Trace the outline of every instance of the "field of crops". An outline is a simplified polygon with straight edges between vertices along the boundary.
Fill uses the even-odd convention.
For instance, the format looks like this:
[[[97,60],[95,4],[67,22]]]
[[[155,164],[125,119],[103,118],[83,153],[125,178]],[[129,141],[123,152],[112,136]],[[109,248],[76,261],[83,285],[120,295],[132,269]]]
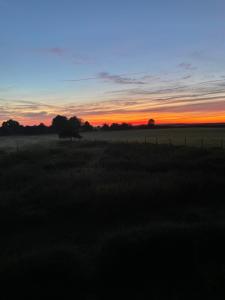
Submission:
[[[225,147],[225,128],[171,128],[167,129],[160,129],[138,130],[114,131],[110,131],[106,132],[102,131],[98,131],[82,133],[83,139],[93,141],[134,142],[147,143],[160,144],[183,145],[200,147],[204,148],[213,147]],[[57,141],[58,137],[55,135],[43,135],[41,136],[30,136],[4,137],[0,137],[0,149],[5,149],[14,150],[23,148],[30,145],[40,144],[48,144],[46,143]]]

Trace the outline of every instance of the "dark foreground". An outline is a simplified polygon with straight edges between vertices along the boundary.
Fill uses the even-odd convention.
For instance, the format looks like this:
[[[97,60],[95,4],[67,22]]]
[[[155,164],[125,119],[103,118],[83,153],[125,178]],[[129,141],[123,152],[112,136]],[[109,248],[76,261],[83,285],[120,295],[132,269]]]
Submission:
[[[25,299],[167,299],[225,299],[225,151],[221,149],[200,149],[160,145],[88,142],[74,143],[64,142],[47,147],[31,147],[26,150],[12,153],[0,152],[0,220],[1,246],[0,271],[1,299],[14,299],[18,297]]]

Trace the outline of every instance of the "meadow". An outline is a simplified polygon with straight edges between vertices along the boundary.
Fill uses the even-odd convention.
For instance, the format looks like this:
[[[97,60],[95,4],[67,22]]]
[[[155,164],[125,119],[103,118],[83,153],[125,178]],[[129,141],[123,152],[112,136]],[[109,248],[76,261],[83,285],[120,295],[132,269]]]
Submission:
[[[198,147],[225,147],[225,128],[208,128],[195,127],[191,128],[178,128],[156,129],[131,130],[109,131],[103,131],[83,132],[82,134],[83,140],[96,141],[121,142],[130,142],[149,143],[156,144],[179,145],[184,145]],[[41,144],[39,143],[45,144],[59,140],[57,136],[52,134],[53,135],[27,136],[14,136],[0,137],[0,149],[14,150],[23,148],[30,145]]]
[[[0,265],[1,299],[15,299],[15,295],[22,295],[24,299],[147,299],[224,299],[225,295],[224,279],[225,275],[225,235],[224,231],[225,207],[224,202],[225,150],[220,147],[204,148],[133,142],[128,143],[101,141],[88,139],[89,134],[85,134],[86,139],[82,141],[59,141],[54,136],[52,142],[47,136],[42,139],[10,151],[6,148],[0,150],[0,230],[1,234]],[[127,135],[135,134],[130,131]],[[118,135],[125,134],[118,131]]]
[[[84,137],[89,140],[98,140],[113,141],[136,142],[144,142],[156,144],[156,143],[161,144],[185,145],[194,146],[214,147],[221,146],[225,141],[225,128],[206,128],[194,127],[192,128],[170,128],[164,129],[156,128],[158,129],[138,130],[130,130],[118,131],[104,132],[100,131],[85,133]]]

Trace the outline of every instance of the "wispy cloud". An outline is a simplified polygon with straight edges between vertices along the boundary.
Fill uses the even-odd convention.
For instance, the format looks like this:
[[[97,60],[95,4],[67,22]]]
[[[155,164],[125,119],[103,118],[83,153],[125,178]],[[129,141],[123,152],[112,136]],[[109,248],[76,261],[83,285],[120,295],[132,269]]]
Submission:
[[[99,78],[109,82],[112,82],[118,84],[145,84],[145,82],[134,78],[122,76],[123,75],[114,75],[107,72],[100,72],[98,76]]]
[[[72,79],[68,79],[62,80],[66,82],[66,81],[69,82],[77,82],[84,81],[95,80],[99,78],[100,77],[87,77],[85,78]]]
[[[117,84],[123,84],[127,85],[132,84],[146,84],[147,82],[147,80],[151,79],[151,80],[155,77],[148,75],[150,76],[145,76],[140,79],[133,78],[128,76],[144,74],[145,72],[132,73],[120,74],[111,74],[107,72],[101,72],[94,76],[87,77],[85,78],[69,79],[63,80],[65,81],[72,82],[76,82],[94,80],[103,80],[107,82],[111,82]]]
[[[55,56],[62,57],[67,51],[67,49],[59,47],[52,47],[48,48],[38,48],[33,50],[36,52],[47,54],[50,54]]]
[[[184,80],[192,78],[192,75],[188,75],[181,78]]]
[[[197,68],[190,63],[184,62],[183,62],[179,64],[178,67],[183,69],[187,71],[196,70]]]
[[[66,60],[71,62],[71,64],[78,65],[94,64],[95,63],[94,59],[91,58],[85,55],[77,53],[74,50],[62,47],[48,47],[44,48],[38,48],[31,50],[37,53],[48,55],[57,56],[55,57],[63,58]]]
[[[95,64],[95,60],[87,56],[83,55],[73,55],[72,58],[72,63],[75,65],[91,65]]]
[[[106,121],[141,120],[145,120],[151,115],[160,120],[180,120],[185,117],[190,119],[193,118],[212,117],[216,120],[216,115],[220,116],[221,120],[225,113],[225,79],[219,79],[215,80],[202,81],[191,83],[187,80],[179,83],[175,82],[171,83],[163,84],[159,82],[157,86],[152,86],[142,85],[125,89],[115,90],[109,93],[105,94],[105,101],[87,102],[85,104],[77,103],[75,100],[68,104],[54,105],[45,104],[44,101],[29,101],[25,99],[17,100],[0,98],[0,120],[4,120],[8,118],[14,118],[29,123],[43,121],[49,123],[53,116],[57,114],[72,115],[77,115],[92,122],[100,123]],[[120,75],[121,77],[130,78],[130,76]]]

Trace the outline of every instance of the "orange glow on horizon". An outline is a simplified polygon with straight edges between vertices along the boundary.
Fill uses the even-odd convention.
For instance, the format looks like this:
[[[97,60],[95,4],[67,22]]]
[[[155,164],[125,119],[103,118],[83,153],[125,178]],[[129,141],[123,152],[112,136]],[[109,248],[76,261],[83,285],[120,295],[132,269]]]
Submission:
[[[148,115],[137,114],[133,115],[128,114],[118,115],[96,116],[86,116],[82,118],[85,120],[87,120],[92,124],[96,126],[101,125],[105,123],[109,124],[114,123],[120,123],[124,122],[129,123],[135,125],[146,124],[149,119],[153,118],[157,124],[179,124],[183,123],[183,124],[206,123],[225,123],[225,112],[216,112],[208,114],[200,115],[200,113],[196,114],[196,113],[191,114],[187,113],[173,113],[175,114],[167,113],[159,113],[161,114],[152,113]]]
[[[151,113],[147,114],[145,113],[129,114],[131,113],[123,114],[118,114],[96,115],[76,115],[84,121],[89,121],[92,125],[97,126],[102,125],[105,123],[109,124],[114,123],[120,123],[124,122],[135,125],[146,124],[149,119],[153,118],[157,124],[179,124],[210,123],[225,123],[225,111],[219,111],[214,112],[206,112],[202,116],[200,112],[184,113]],[[43,123],[47,126],[51,125],[52,117],[46,118],[45,120],[41,119],[39,120],[35,119],[35,121],[31,119],[12,116],[11,118],[18,121],[25,126],[40,125],[38,124]],[[66,115],[64,111],[61,115]],[[2,122],[6,120],[1,120]],[[54,114],[57,115],[58,113]]]

